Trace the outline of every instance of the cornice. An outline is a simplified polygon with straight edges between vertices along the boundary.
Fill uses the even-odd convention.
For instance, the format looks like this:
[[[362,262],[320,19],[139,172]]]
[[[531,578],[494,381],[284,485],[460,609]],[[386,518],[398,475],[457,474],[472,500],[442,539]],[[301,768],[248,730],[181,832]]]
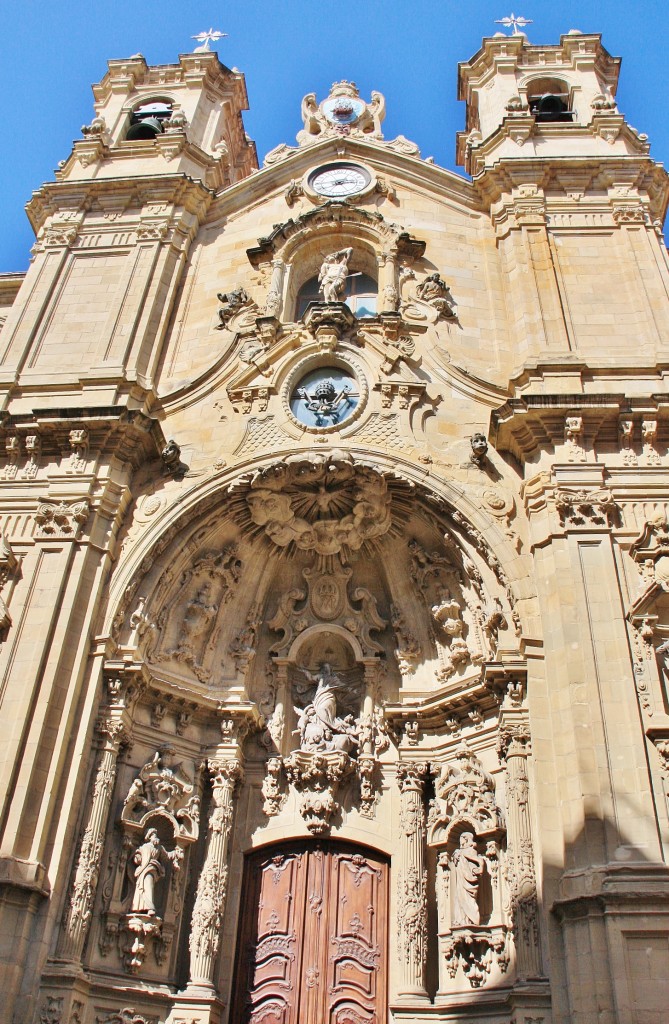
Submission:
[[[171,86],[180,85],[186,82],[193,85],[205,86],[209,89],[217,89],[221,95],[228,95],[230,84],[239,95],[241,109],[248,109],[248,99],[244,75],[240,72],[231,70],[220,61],[216,52],[212,50],[207,52],[179,54],[179,64],[157,65],[148,66],[142,54],[125,59],[108,60],[108,70],[100,82],[92,86],[96,103],[102,103],[114,92],[128,92],[140,89],[162,89],[169,92]]]
[[[14,436],[40,435],[40,455],[60,457],[71,449],[70,434],[73,430],[85,430],[87,435],[86,443],[92,449],[111,452],[124,462],[130,463],[134,468],[146,461],[158,458],[166,443],[159,421],[138,410],[115,407],[57,409],[36,409],[26,414],[4,414],[0,430],[3,445],[6,438]]]
[[[0,306],[12,305],[26,276],[26,272],[16,272],[14,273],[4,273],[0,274]]]
[[[513,190],[531,184],[545,190],[548,216],[552,213],[555,204],[575,212],[612,212],[612,202],[607,190],[617,185],[623,185],[640,193],[647,195],[648,215],[654,220],[663,220],[669,203],[669,175],[663,166],[645,155],[618,155],[605,156],[502,158],[476,175],[471,182],[479,195],[482,207],[487,210],[495,203],[510,195]],[[574,189],[584,197],[577,203],[566,194]]]
[[[491,440],[498,451],[511,453],[522,465],[533,458],[539,451],[565,444],[565,435],[568,428],[567,419],[571,417],[580,420],[578,431],[587,441],[590,448],[596,444],[614,446],[618,444],[620,420],[626,417],[648,417],[665,423],[669,422],[669,395],[629,396],[623,393],[578,394],[531,394],[511,398],[491,414]]]
[[[134,176],[124,176],[116,178],[74,180],[47,182],[34,192],[25,209],[35,234],[41,229],[48,217],[63,212],[86,213],[99,198],[103,208],[111,208],[114,199],[118,200],[120,208],[135,207],[140,208],[146,204],[171,204],[183,207],[187,211],[201,216],[211,203],[214,193],[201,182],[183,173]]]

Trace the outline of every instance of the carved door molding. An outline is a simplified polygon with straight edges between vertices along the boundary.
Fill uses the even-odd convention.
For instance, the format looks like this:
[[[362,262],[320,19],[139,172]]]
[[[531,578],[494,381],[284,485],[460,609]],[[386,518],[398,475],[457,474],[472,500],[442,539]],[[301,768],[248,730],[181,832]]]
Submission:
[[[238,945],[230,1024],[383,1024],[387,1017],[388,903],[388,866],[386,858],[365,848],[333,841],[302,841],[264,849],[246,857]]]

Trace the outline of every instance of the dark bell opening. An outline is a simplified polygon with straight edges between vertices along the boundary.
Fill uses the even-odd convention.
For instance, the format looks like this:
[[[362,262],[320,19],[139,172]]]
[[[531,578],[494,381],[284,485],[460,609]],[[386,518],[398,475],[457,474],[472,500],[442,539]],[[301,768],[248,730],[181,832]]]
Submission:
[[[164,132],[163,122],[169,119],[172,113],[172,106],[162,101],[154,101],[142,104],[132,113],[130,126],[126,134],[126,140],[132,141],[137,140],[152,140],[158,135]]]
[[[132,124],[128,130],[126,137],[127,140],[149,140],[153,139],[164,130],[161,122],[156,118],[150,117]]]
[[[529,100],[530,111],[535,115],[537,122],[542,122],[547,123],[554,122],[569,122],[573,121],[573,112],[569,110],[565,101],[559,96],[552,94],[549,94]]]

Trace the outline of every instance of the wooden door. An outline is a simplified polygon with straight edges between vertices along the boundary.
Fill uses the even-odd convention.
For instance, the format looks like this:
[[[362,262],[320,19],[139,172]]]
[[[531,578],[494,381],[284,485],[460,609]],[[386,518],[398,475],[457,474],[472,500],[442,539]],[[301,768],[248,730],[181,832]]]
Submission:
[[[351,845],[332,842],[299,843],[261,851],[248,857],[243,883],[241,919],[230,1024],[383,1024],[386,1018],[388,883],[387,863],[377,855]]]

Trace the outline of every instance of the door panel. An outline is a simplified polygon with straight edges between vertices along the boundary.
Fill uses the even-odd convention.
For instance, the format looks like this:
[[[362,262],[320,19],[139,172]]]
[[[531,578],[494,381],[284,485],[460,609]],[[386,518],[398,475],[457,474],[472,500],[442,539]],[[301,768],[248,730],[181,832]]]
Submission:
[[[322,841],[285,846],[251,855],[246,863],[231,1024],[380,1024],[386,1017],[388,869],[382,857],[346,844]]]

